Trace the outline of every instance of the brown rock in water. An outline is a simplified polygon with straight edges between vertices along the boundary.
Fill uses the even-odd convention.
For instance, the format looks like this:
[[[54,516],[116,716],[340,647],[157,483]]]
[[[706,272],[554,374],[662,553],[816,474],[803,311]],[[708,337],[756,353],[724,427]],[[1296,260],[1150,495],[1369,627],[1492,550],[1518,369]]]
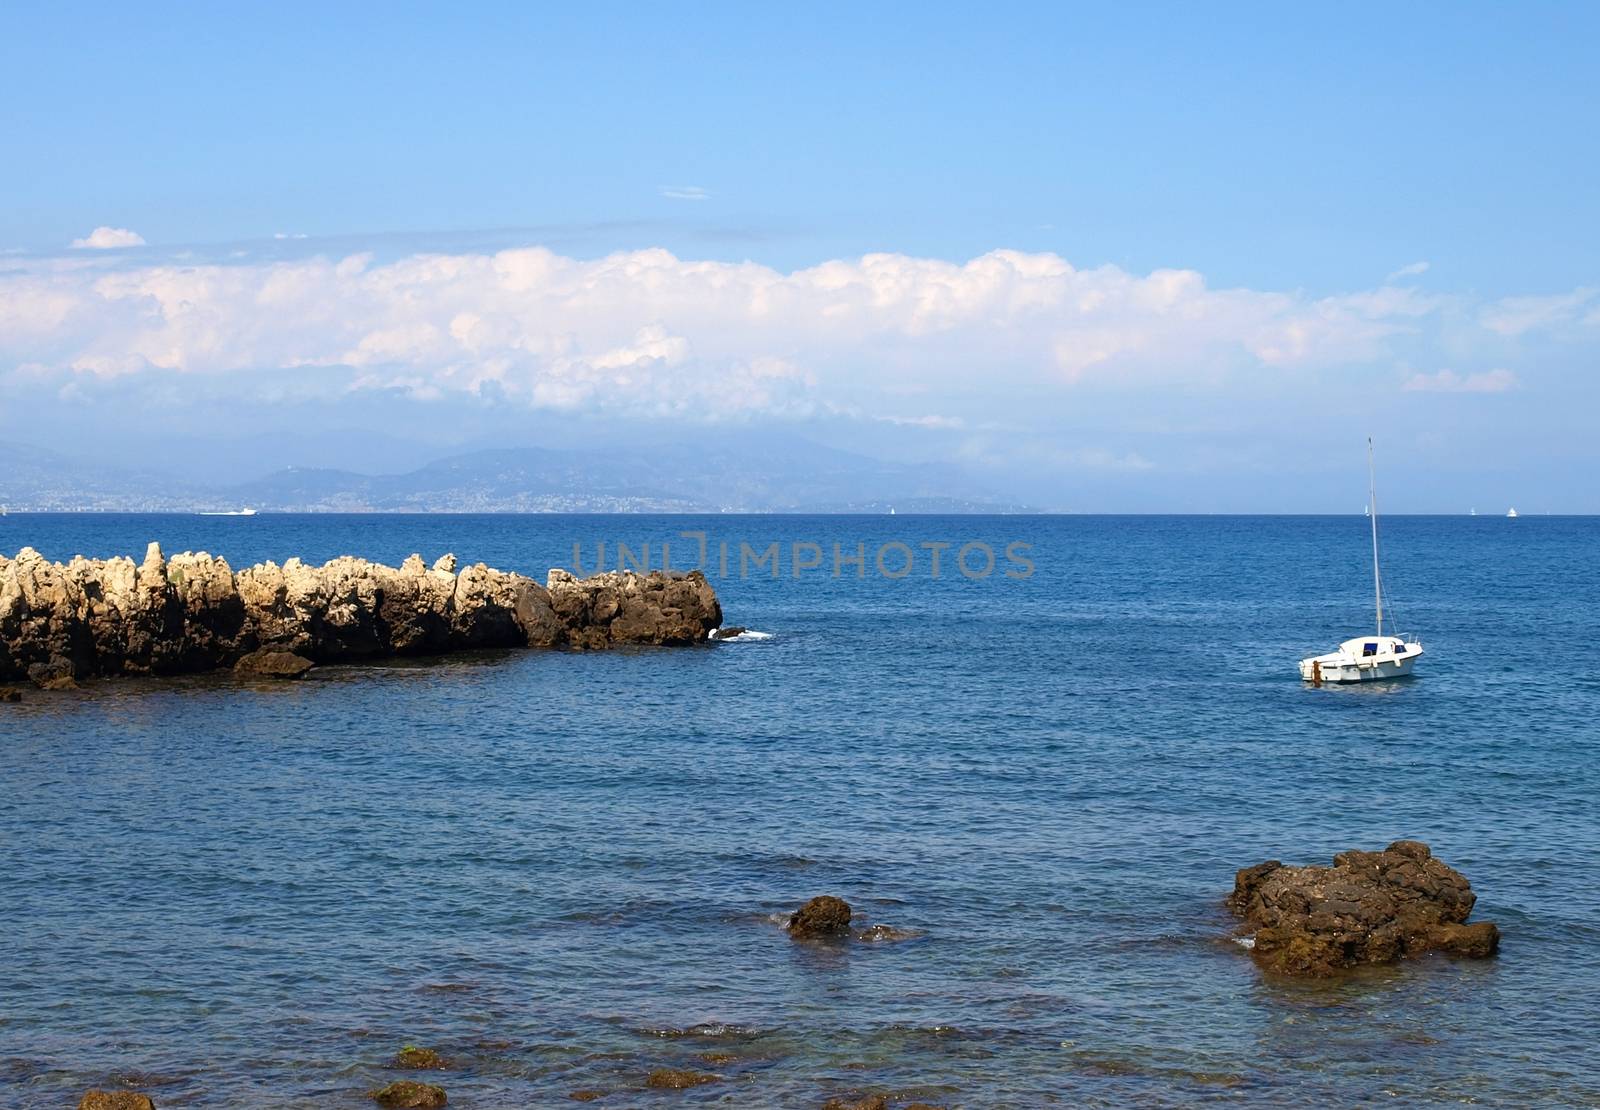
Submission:
[[[663,1068],[652,1072],[647,1078],[646,1085],[651,1088],[674,1089],[684,1089],[719,1082],[721,1077],[711,1074],[678,1069]]]
[[[391,1061],[391,1067],[407,1070],[444,1070],[449,1066],[442,1056],[433,1049],[409,1045],[402,1048]]]
[[[316,568],[296,559],[233,570],[226,561],[203,552],[166,556],[152,543],[140,564],[128,557],[55,563],[26,547],[13,560],[0,555],[0,682],[27,677],[39,684],[65,688],[75,679],[99,675],[188,673],[233,665],[263,649],[290,654],[318,664],[357,659],[496,648],[698,643],[721,623],[722,613],[714,592],[701,573],[606,573],[584,580],[553,570],[550,589],[522,575],[494,570],[479,563],[460,568],[452,555],[428,565],[414,555],[395,568],[344,555]]]
[[[1464,924],[1476,900],[1466,878],[1433,857],[1428,846],[1416,841],[1397,841],[1381,852],[1349,851],[1336,855],[1333,866],[1286,867],[1274,860],[1239,871],[1228,906],[1255,929],[1252,952],[1258,962],[1271,971],[1292,975],[1327,976],[1352,966],[1387,962],[1431,951],[1481,958],[1497,952],[1500,931],[1491,923]]]
[[[835,896],[824,895],[813,898],[792,915],[786,927],[791,937],[798,939],[847,936],[852,913],[849,904]]]
[[[626,644],[690,644],[703,642],[722,622],[722,611],[714,591],[701,572],[605,572],[580,580],[565,570],[550,571],[545,584],[554,614],[566,629],[568,642],[587,648]],[[581,637],[572,635],[577,629],[588,633]]]
[[[241,657],[234,666],[234,673],[243,677],[290,679],[299,678],[315,665],[309,660],[291,652],[268,649],[262,649]]]
[[[15,703],[22,701],[22,691],[13,687],[0,688],[0,703]]]
[[[831,1098],[823,1104],[822,1110],[887,1110],[888,1100],[886,1095],[879,1093],[865,1095],[859,1098],[849,1097],[839,1097]]]
[[[581,1089],[571,1092],[567,1097],[573,1101],[584,1102],[593,1101],[604,1097],[607,1092],[597,1089]]]
[[[48,661],[33,664],[27,668],[27,678],[39,688],[45,690],[63,690],[76,688],[75,667],[71,661],[60,657],[55,657]]]
[[[720,628],[715,631],[714,636],[716,640],[726,640],[731,639],[747,631],[746,628],[739,626],[727,626],[729,627]]]
[[[150,1097],[142,1093],[127,1091],[109,1091],[94,1089],[83,1095],[78,1104],[78,1110],[155,1110],[155,1104]]]
[[[442,1088],[428,1084],[403,1079],[371,1093],[372,1099],[389,1110],[433,1110],[447,1105],[447,1096]]]
[[[895,926],[879,923],[857,931],[854,935],[857,940],[869,943],[890,943],[913,939],[923,935],[918,931],[899,928]]]

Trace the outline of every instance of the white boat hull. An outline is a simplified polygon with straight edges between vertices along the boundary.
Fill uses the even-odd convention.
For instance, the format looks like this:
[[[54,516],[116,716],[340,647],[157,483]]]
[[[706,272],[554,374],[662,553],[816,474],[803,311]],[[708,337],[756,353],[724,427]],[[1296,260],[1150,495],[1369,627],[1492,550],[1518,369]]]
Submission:
[[[1348,683],[1398,678],[1409,675],[1416,661],[1415,657],[1378,660],[1348,660],[1326,663],[1314,659],[1302,660],[1300,666],[1303,680],[1315,683]]]
[[[1359,637],[1340,645],[1337,651],[1301,660],[1299,665],[1302,679],[1317,685],[1328,683],[1350,683],[1398,678],[1410,674],[1416,662],[1424,653],[1420,642],[1407,642],[1397,637]]]

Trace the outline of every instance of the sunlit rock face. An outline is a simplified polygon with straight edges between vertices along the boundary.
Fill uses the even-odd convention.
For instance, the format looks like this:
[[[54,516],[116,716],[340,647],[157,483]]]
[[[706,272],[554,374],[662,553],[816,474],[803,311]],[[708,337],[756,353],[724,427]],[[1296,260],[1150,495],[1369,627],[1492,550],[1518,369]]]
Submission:
[[[552,570],[548,588],[525,576],[473,564],[458,570],[454,555],[445,555],[430,567],[416,554],[396,568],[345,555],[316,567],[291,557],[281,567],[271,561],[235,572],[224,559],[201,552],[166,557],[153,542],[139,563],[128,557],[55,563],[26,547],[13,558],[0,557],[0,680],[27,677],[61,686],[84,677],[125,674],[174,674],[232,666],[262,650],[292,654],[313,663],[511,647],[607,647],[620,644],[691,644],[703,642],[723,618],[715,593],[701,574],[612,572],[585,579]]]

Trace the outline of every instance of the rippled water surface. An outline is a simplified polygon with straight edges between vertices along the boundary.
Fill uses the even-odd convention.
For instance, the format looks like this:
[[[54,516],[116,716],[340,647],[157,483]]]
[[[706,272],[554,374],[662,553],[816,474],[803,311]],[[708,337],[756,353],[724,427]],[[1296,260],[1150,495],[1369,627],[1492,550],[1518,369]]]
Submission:
[[[58,1108],[91,1085],[134,1084],[166,1106],[362,1107],[401,1044],[432,1045],[459,1065],[436,1076],[458,1107],[560,1106],[574,1090],[608,1091],[599,1106],[818,1106],[829,1097],[877,1090],[948,1106],[1423,1103],[1578,1104],[1600,1102],[1600,895],[1596,718],[1600,718],[1600,519],[1399,518],[1386,522],[1386,565],[1404,626],[1422,634],[1429,654],[1407,683],[1313,690],[1297,681],[1294,661],[1371,626],[1361,518],[9,517],[0,519],[0,549],[32,545],[53,557],[204,548],[232,560],[456,554],[535,574],[572,561],[572,543],[663,541],[695,527],[734,544],[816,542],[829,554],[821,571],[715,580],[729,619],[772,638],[695,649],[511,654],[319,670],[302,683],[252,688],[221,677],[104,682],[0,707],[0,1105]],[[1273,857],[1304,863],[1400,837],[1421,838],[1468,876],[1505,939],[1497,960],[1473,963],[1434,958],[1320,985],[1266,980],[1234,942],[1221,904],[1236,868]],[[887,540],[1032,543],[1033,578],[877,577],[869,553]],[[775,922],[815,893],[839,893],[868,917],[918,934],[899,943],[793,944]],[[642,1086],[663,1065],[714,1072],[722,1081],[683,1092]],[[869,545],[868,577],[830,577],[832,543]]]

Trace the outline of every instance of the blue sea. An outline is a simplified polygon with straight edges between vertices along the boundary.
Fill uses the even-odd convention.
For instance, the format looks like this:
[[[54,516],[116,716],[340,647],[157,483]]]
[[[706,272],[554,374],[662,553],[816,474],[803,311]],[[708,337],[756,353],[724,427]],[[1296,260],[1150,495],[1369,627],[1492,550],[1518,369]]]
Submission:
[[[537,576],[614,546],[671,543],[674,566],[692,564],[701,530],[728,621],[766,634],[702,648],[508,653],[319,669],[303,682],[253,688],[225,676],[105,681],[0,707],[0,1105],[62,1108],[91,1086],[136,1086],[165,1107],[364,1107],[402,1044],[435,1047],[456,1066],[430,1075],[457,1107],[562,1106],[577,1091],[604,1091],[597,1106],[805,1107],[876,1092],[948,1107],[1433,1104],[1600,1105],[1600,574],[1600,518],[1385,518],[1385,580],[1400,622],[1428,651],[1411,680],[1349,688],[1302,685],[1295,662],[1372,628],[1368,525],[1361,517],[12,516],[0,520],[0,550],[32,545],[53,558],[206,549],[232,561],[456,555]],[[1271,858],[1311,862],[1414,837],[1468,877],[1505,939],[1499,957],[1476,963],[1432,957],[1324,983],[1267,979],[1236,942],[1222,902],[1238,868]],[[913,936],[895,943],[797,944],[780,927],[790,910],[823,892]],[[660,1066],[714,1073],[721,1081],[681,1092],[644,1087]],[[780,570],[739,574],[739,544],[780,544]],[[952,565],[965,544],[987,544],[998,564],[983,578]],[[898,540],[915,560],[903,578],[880,574],[874,554]],[[793,572],[794,544],[817,545],[822,567]],[[833,576],[833,546],[868,559]],[[936,578],[925,543],[952,543]]]

